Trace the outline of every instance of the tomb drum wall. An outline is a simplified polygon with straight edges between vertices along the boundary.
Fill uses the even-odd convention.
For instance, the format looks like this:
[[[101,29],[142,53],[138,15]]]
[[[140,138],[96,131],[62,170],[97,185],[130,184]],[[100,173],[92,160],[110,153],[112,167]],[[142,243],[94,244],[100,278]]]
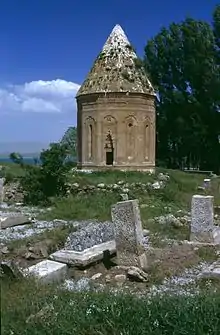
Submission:
[[[155,96],[141,93],[111,93],[88,94],[77,97],[78,113],[77,118],[78,140],[78,168],[85,169],[109,169],[132,170],[154,170],[155,164]],[[108,156],[113,160],[108,163]]]

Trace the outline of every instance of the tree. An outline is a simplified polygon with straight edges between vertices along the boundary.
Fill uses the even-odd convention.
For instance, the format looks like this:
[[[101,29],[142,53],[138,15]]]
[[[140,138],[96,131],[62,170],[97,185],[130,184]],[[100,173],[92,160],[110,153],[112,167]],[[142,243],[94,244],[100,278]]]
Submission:
[[[22,166],[24,165],[24,162],[23,157],[20,153],[12,152],[9,156],[9,157],[12,161],[13,163],[18,164]]]
[[[217,5],[214,11],[213,16],[213,20],[214,32],[216,40],[216,44],[219,49],[220,47],[220,5]]]
[[[187,18],[186,20],[178,24],[173,23],[167,28],[163,28],[157,36],[149,41],[145,48],[145,56],[144,60],[145,68],[158,92],[159,98],[157,102],[157,155],[158,159],[164,161],[166,166],[173,168],[180,168],[185,165],[207,169],[213,169],[217,171],[219,167],[219,161],[217,153],[219,149],[218,137],[220,124],[219,115],[217,108],[219,102],[220,80],[216,58],[215,37],[212,28],[208,23]]]
[[[69,154],[70,158],[76,157],[77,153],[77,131],[76,127],[69,127],[63,136],[60,142],[62,144],[66,145],[68,150],[69,150]]]
[[[26,203],[36,205],[41,204],[45,205],[49,203],[52,197],[60,196],[64,196],[67,190],[66,188],[67,174],[71,167],[72,167],[66,159],[68,154],[68,150],[66,146],[59,143],[52,143],[48,150],[43,150],[40,155],[41,166],[26,166],[26,171],[25,175],[21,180],[21,186],[24,192],[24,200]]]

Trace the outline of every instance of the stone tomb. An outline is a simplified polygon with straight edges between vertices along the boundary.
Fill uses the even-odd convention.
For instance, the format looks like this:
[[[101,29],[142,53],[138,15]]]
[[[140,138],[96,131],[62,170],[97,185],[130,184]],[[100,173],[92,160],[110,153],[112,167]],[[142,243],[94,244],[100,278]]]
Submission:
[[[147,259],[144,248],[143,241],[143,233],[138,200],[130,200],[119,202],[112,206],[111,214],[114,227],[115,239],[116,245],[116,249],[118,264],[128,266],[136,266],[147,270]]]
[[[213,237],[214,229],[214,215],[213,200],[213,196],[194,195],[192,198],[191,209],[191,229],[190,240],[192,241],[204,243],[214,243],[214,235]]]

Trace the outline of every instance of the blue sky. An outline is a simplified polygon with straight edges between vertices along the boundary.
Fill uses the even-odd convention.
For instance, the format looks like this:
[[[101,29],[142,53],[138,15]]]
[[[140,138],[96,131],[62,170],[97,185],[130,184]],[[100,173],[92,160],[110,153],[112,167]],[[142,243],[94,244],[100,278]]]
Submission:
[[[86,0],[77,1],[69,0],[1,0],[0,13],[0,39],[1,43],[0,66],[0,143],[9,142],[40,142],[44,144],[53,141],[59,140],[67,127],[76,124],[76,115],[75,94],[115,24],[119,23],[141,56],[148,39],[157,34],[162,26],[167,26],[173,21],[177,22],[184,19],[187,15],[197,19],[211,20],[212,12],[218,0],[163,0],[152,1],[142,0],[131,1],[125,0]]]

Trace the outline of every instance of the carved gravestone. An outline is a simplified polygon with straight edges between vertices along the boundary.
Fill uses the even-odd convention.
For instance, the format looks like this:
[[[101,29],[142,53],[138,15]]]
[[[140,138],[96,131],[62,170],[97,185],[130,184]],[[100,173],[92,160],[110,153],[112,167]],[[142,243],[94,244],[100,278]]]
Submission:
[[[4,178],[0,178],[0,204],[3,203],[4,199]]]
[[[138,200],[130,200],[126,201],[119,202],[113,206],[111,211],[112,219],[114,225],[114,229],[116,245],[116,250],[117,254],[118,264],[128,266],[136,266],[145,269],[147,268],[147,259],[144,248],[143,243],[143,233]]]
[[[211,179],[209,178],[205,178],[203,181],[203,186],[205,189],[209,189],[211,186]]]
[[[192,198],[191,209],[191,233],[190,237],[191,241],[206,243],[213,243],[214,241],[213,235],[214,227],[214,215],[213,200],[213,196],[194,195]]]

